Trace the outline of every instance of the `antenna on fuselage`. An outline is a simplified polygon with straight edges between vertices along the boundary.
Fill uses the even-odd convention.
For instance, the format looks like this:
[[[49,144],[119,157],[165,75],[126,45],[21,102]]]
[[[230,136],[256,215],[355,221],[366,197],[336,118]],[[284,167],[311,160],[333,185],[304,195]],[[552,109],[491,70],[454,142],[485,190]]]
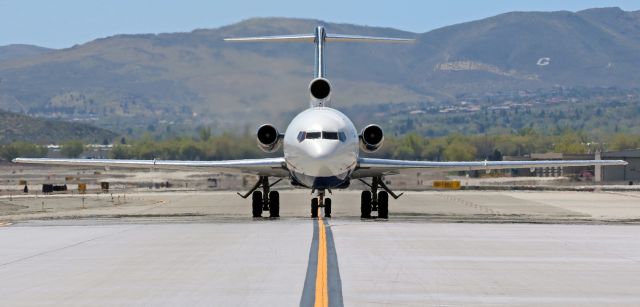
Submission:
[[[315,45],[315,54],[314,77],[309,86],[311,97],[311,107],[317,107],[327,106],[330,100],[331,86],[325,76],[324,47],[326,42],[373,42],[396,43],[413,43],[415,39],[380,37],[335,34],[328,34],[323,26],[317,26],[313,34],[282,35],[272,36],[233,38],[225,38],[224,41],[237,42],[313,42]]]

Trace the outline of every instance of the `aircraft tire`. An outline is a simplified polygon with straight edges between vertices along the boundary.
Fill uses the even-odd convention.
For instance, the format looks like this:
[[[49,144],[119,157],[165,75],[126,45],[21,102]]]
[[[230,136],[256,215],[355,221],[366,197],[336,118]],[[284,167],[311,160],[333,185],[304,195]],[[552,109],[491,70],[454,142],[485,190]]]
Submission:
[[[262,216],[262,210],[263,206],[262,202],[262,192],[260,191],[254,191],[252,194],[252,214],[254,218],[257,218]]]
[[[331,216],[332,206],[332,202],[330,198],[325,198],[324,203],[324,215],[325,217],[330,218]]]
[[[389,209],[388,210],[389,197],[387,192],[386,191],[382,191],[378,193],[378,218],[388,219]]]
[[[371,209],[372,211],[371,203],[371,199],[372,199],[370,191],[363,191],[361,195],[361,218],[365,219],[367,218],[371,218]]]
[[[269,209],[270,217],[273,218],[280,217],[279,212],[279,192],[277,191],[271,191],[269,194]]]
[[[318,208],[319,210],[318,202],[318,198],[313,198],[311,201],[311,217],[313,218],[317,218],[318,216]]]

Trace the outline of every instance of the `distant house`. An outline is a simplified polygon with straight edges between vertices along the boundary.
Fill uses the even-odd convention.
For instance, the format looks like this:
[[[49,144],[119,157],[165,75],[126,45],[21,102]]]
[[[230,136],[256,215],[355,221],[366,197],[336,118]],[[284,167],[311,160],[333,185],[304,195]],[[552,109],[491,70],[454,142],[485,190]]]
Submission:
[[[109,158],[110,153],[113,148],[113,145],[91,144],[85,146],[84,152],[80,154],[79,158],[96,159],[105,159]],[[47,158],[64,158],[61,153],[62,145],[47,145]]]
[[[61,146],[60,145],[56,145],[52,144],[46,146],[47,150],[47,158],[62,158],[61,150]]]

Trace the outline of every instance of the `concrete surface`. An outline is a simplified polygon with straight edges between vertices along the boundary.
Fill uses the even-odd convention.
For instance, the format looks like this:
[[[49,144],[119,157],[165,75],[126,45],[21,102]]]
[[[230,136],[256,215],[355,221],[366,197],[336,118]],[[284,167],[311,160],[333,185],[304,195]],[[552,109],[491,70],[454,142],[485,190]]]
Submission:
[[[388,221],[359,219],[359,193],[347,191],[334,191],[334,218],[326,222],[334,243],[345,306],[439,306],[526,305],[565,306],[584,305],[639,306],[640,300],[640,193],[453,191],[445,192],[412,192],[390,203],[391,217]],[[138,193],[122,195],[120,203],[109,195],[84,195],[86,208],[82,208],[82,196],[0,197],[0,305],[21,306],[154,305],[253,306],[288,306],[300,304],[314,239],[314,221],[308,218],[309,191],[282,191],[281,219],[254,219],[249,217],[250,202],[230,192],[182,193]]]
[[[524,222],[547,223],[640,223],[640,192],[605,192],[475,191],[430,191],[426,192],[408,192],[399,199],[390,201],[390,212],[392,221],[403,220],[453,222]],[[235,192],[145,192],[124,194],[120,193],[104,194],[33,196],[0,196],[0,222],[18,222],[23,220],[92,217],[162,217],[166,218],[175,217],[181,220],[219,220],[238,219],[244,221],[250,220],[250,200],[238,197]],[[310,194],[308,190],[283,190],[281,194],[281,217],[309,217]],[[359,219],[359,191],[335,191],[332,196],[334,217]]]
[[[255,306],[267,303],[274,306],[291,306],[299,303],[306,272],[312,228],[307,221],[278,221],[274,223],[264,221],[244,224],[225,223],[211,224],[131,224],[104,226],[40,226],[6,227],[0,231],[0,291],[1,305],[11,306],[26,305],[73,306],[107,305],[184,306]]]
[[[581,306],[640,306],[640,230],[638,226],[579,225],[485,224],[361,223],[333,221],[333,231],[339,258],[345,306],[521,306],[526,305]]]

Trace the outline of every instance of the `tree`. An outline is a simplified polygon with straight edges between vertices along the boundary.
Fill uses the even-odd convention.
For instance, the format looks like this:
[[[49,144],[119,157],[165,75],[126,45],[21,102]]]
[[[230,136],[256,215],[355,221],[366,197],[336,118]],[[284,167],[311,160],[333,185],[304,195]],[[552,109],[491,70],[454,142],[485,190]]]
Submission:
[[[1,157],[9,161],[19,157],[36,158],[45,157],[47,153],[47,148],[35,144],[29,143],[22,141],[17,141],[10,144],[0,147],[0,157]]]
[[[494,161],[501,161],[503,160],[503,156],[499,149],[495,149],[493,153],[489,158],[489,160]]]
[[[629,135],[621,134],[619,133],[614,136],[611,141],[610,145],[610,149],[613,150],[637,149],[640,145],[640,141],[637,137],[633,137]]]
[[[211,137],[211,128],[209,127],[202,127],[199,132],[200,136],[200,139],[203,141],[208,141]]]
[[[476,147],[468,143],[464,143],[460,141],[454,141],[447,146],[443,153],[444,157],[447,161],[467,161],[474,160],[476,156],[477,151]]]
[[[583,154],[587,152],[587,147],[578,134],[570,132],[568,132],[558,137],[556,143],[554,147],[554,151],[556,152],[568,154]]]
[[[440,161],[444,159],[443,153],[446,148],[448,144],[446,140],[442,138],[436,139],[431,139],[424,148],[421,154],[421,157],[428,160],[436,161]]]
[[[68,141],[62,144],[61,153],[64,157],[73,158],[77,158],[84,150],[84,145],[81,141],[77,140],[71,140],[73,141]]]
[[[130,152],[129,147],[130,146],[119,144],[115,144],[110,153],[111,158],[116,159],[128,159],[133,158]]]

